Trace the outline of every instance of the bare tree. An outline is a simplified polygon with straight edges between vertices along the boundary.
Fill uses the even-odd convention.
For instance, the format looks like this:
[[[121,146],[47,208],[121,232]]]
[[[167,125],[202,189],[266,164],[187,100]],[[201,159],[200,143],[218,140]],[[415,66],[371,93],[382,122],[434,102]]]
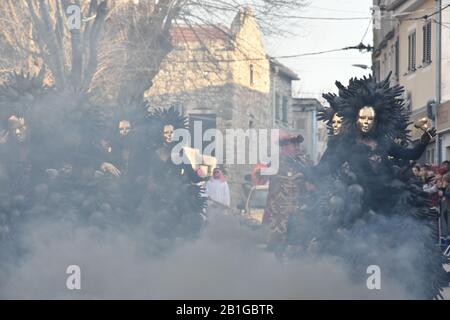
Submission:
[[[96,67],[97,51],[101,30],[108,13],[107,1],[92,1],[88,4],[84,1],[82,6],[79,0],[72,3],[67,0],[58,1],[34,0],[6,0],[2,3],[1,32],[5,47],[11,52],[16,64],[8,67],[26,67],[31,70],[35,67],[45,66],[49,70],[51,78],[55,85],[62,88],[70,86],[80,89],[89,85],[93,71]],[[74,4],[88,17],[93,17],[78,27],[70,28],[68,22],[67,9]],[[2,65],[8,64],[3,60]]]
[[[3,0],[0,4],[0,73],[20,68],[32,72],[44,65],[48,71],[48,78],[58,87],[92,92],[111,100],[121,97],[142,95],[152,84],[152,80],[159,71],[162,62],[172,49],[170,30],[174,23],[182,23],[189,26],[198,25],[209,25],[225,33],[230,31],[220,27],[224,21],[232,18],[248,1],[230,0],[58,0]],[[252,4],[255,15],[265,33],[279,32],[290,12],[305,5],[305,0],[255,0]],[[81,9],[81,28],[70,27],[69,20],[75,12],[71,12],[69,7],[74,5]]]

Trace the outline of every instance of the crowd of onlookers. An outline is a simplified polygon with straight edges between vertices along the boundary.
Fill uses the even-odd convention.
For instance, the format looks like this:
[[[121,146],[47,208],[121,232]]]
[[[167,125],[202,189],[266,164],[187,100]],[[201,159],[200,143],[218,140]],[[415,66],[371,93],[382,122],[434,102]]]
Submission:
[[[417,164],[412,167],[413,174],[422,186],[424,192],[429,193],[431,209],[437,211],[439,218],[439,227],[441,240],[443,243],[450,244],[450,228],[449,224],[450,198],[450,161],[445,161],[440,165],[433,165],[427,164],[421,165]]]

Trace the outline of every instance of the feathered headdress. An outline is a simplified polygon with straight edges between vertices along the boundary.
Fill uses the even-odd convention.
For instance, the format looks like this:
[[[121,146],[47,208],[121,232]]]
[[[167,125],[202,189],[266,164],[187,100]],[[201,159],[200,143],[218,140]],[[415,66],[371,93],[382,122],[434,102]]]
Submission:
[[[333,93],[327,93],[322,95],[325,100],[329,103],[329,107],[324,107],[318,110],[317,119],[320,121],[324,121],[327,126],[329,134],[332,135],[333,130],[332,126],[332,122],[333,118],[336,113],[340,116],[340,108],[339,110],[340,105],[339,103],[340,97],[337,95]]]
[[[156,145],[163,143],[163,132],[164,126],[168,125],[172,125],[174,128],[174,130],[179,129],[188,129],[188,121],[187,117],[181,115],[175,107],[171,107],[167,109],[162,108],[158,108],[152,109],[145,119],[145,125],[148,133],[146,135],[155,142]]]
[[[116,123],[121,120],[128,120],[132,122],[134,126],[142,121],[149,116],[149,105],[147,101],[144,101],[140,98],[129,97],[130,98],[120,103],[115,113],[114,119]]]
[[[384,81],[378,82],[372,76],[360,78],[353,78],[349,81],[349,85],[345,87],[340,83],[336,81],[336,85],[339,89],[339,96],[331,94],[323,95],[329,101],[333,111],[339,111],[339,113],[344,119],[345,134],[356,135],[357,129],[357,122],[360,109],[366,106],[372,107],[375,111],[375,125],[370,134],[373,138],[384,140],[400,140],[405,141],[409,140],[409,131],[407,128],[409,124],[409,113],[402,98],[404,88],[398,85],[390,87],[390,73]]]
[[[157,123],[162,126],[169,125],[173,125],[175,129],[183,128],[186,129],[188,128],[188,122],[187,117],[181,115],[175,107],[171,107],[167,109],[161,108],[156,108],[150,111],[150,113],[148,116],[148,120],[151,122]]]
[[[49,89],[44,83],[45,70],[43,67],[38,74],[34,75],[29,73],[19,72],[21,73],[13,72],[9,73],[6,78],[6,81],[0,85],[0,106],[2,118],[6,117],[12,114],[18,114],[23,115],[28,112],[30,108],[34,105],[36,100],[44,95]]]

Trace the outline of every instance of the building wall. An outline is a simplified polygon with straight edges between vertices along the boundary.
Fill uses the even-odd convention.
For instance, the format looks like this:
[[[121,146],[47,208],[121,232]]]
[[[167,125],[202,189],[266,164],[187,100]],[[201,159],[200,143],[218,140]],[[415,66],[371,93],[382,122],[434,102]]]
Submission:
[[[423,64],[423,33],[422,28],[424,24],[423,20],[406,21],[406,20],[401,23],[399,28],[400,50],[401,59],[400,60],[400,84],[406,87],[411,94],[412,111],[415,111],[426,106],[428,100],[435,98],[436,88],[436,23],[431,23],[432,29],[431,43],[432,53],[432,62],[429,64]],[[408,72],[408,36],[414,29],[416,32],[416,58],[417,70],[413,72]],[[435,0],[427,0],[415,10],[424,10],[417,14],[410,16],[413,17],[421,16],[427,12],[431,13],[435,11]]]
[[[445,9],[447,10],[442,11],[442,19],[443,23],[447,23],[442,27],[442,83],[441,89],[442,91],[442,102],[446,102],[450,100],[450,8]],[[450,0],[442,0],[442,6],[444,7],[450,4]],[[445,159],[450,159],[449,157]]]
[[[236,16],[231,26],[231,30],[234,34],[233,49],[231,52],[231,56],[234,62],[230,64],[232,78],[232,82],[242,87],[267,94],[270,92],[270,64],[263,44],[261,31],[250,9],[248,9],[243,13]],[[254,80],[251,84],[250,77],[251,70],[253,70],[254,76]]]
[[[436,125],[439,136],[439,152],[440,160],[450,160],[450,24],[450,10],[446,9],[442,11],[442,26],[432,21],[431,49],[432,53],[432,63],[428,65],[422,64],[423,50],[423,34],[422,27],[424,23],[423,19],[413,21],[403,20],[396,20],[389,38],[385,36],[390,34],[384,30],[391,28],[393,23],[383,22],[383,29],[379,31],[374,31],[375,46],[386,44],[381,50],[375,51],[374,58],[374,65],[379,65],[380,74],[384,75],[395,68],[395,63],[390,65],[388,60],[392,53],[392,45],[398,37],[400,44],[400,61],[399,84],[405,86],[412,104],[412,121],[427,116],[426,109],[427,102],[431,99],[437,100],[436,94],[437,54],[437,29],[441,29],[441,37],[442,55],[440,60],[441,68],[441,102],[437,110],[437,121]],[[416,13],[406,17],[410,18],[419,17],[425,14],[435,12],[437,2],[433,0],[409,0],[400,2],[400,6],[394,9],[393,14],[416,11]],[[418,69],[414,72],[408,72],[408,33],[415,28],[417,36],[416,42],[417,62]],[[434,141],[428,147],[426,153],[421,160],[425,162],[434,162],[433,156],[436,152]],[[412,127],[412,139],[418,139],[423,132]],[[442,7],[450,4],[450,0],[442,0]],[[436,14],[432,19],[437,19]],[[374,0],[374,4],[380,1]]]
[[[317,163],[320,157],[324,147],[326,147],[326,139],[327,133],[325,124],[321,123],[316,120],[317,110],[322,107],[320,102],[316,99],[300,98],[296,98],[294,101],[294,105],[292,109],[292,127],[304,137],[304,141],[302,145],[303,152],[313,161]]]
[[[316,158],[314,159],[316,163],[318,163],[325,152],[327,148],[328,140],[328,129],[326,124],[322,121],[318,122],[317,123],[318,128],[316,149],[317,151]]]
[[[374,30],[375,49],[373,60],[375,72],[379,68],[379,79],[383,78],[391,71],[395,72],[396,65],[395,60],[395,42],[399,40],[399,67],[398,78],[393,77],[392,82],[401,84],[406,90],[404,98],[410,104],[412,113],[411,121],[427,116],[426,107],[428,101],[436,98],[437,46],[436,32],[439,25],[432,20],[431,27],[431,64],[423,63],[423,27],[426,22],[422,19],[415,20],[397,19],[390,21],[385,18],[382,22],[382,30]],[[442,79],[442,105],[438,107],[438,121],[436,125],[441,138],[441,160],[446,160],[448,155],[447,148],[450,139],[444,134],[450,127],[450,106],[444,104],[450,97],[450,82],[449,69],[450,49],[450,35],[449,28],[442,27]],[[394,8],[391,14],[398,16],[407,12],[416,12],[412,14],[400,16],[406,18],[416,18],[436,11],[436,0],[408,0],[406,1],[397,1],[400,5]],[[408,71],[408,35],[416,29],[416,71]],[[421,161],[426,162],[434,161],[433,156],[435,152],[435,144],[431,143]],[[422,132],[411,126],[412,139],[416,140],[421,136]],[[444,10],[442,20],[446,23],[450,18],[449,10]],[[442,6],[449,4],[450,0],[443,0]],[[393,1],[384,1],[388,8]]]
[[[376,37],[375,48],[381,44],[384,47],[374,55],[374,66],[379,65],[379,80],[383,79],[392,71],[393,75],[392,79],[392,83],[399,83],[406,88],[406,92],[405,98],[409,97],[413,113],[425,107],[429,99],[435,98],[436,86],[436,24],[432,23],[431,45],[432,51],[432,62],[429,64],[423,64],[423,32],[422,28],[425,22],[422,20],[393,20],[385,13],[382,19],[382,30],[375,30]],[[406,12],[417,11],[417,13],[407,16],[407,18],[415,18],[435,11],[435,0],[411,1],[406,1],[404,5],[390,13],[397,15]],[[408,36],[414,29],[416,32],[416,71],[408,71]],[[396,77],[395,72],[396,67],[395,54],[396,41],[399,41],[399,68],[398,77]],[[385,3],[388,4],[393,1]]]
[[[293,103],[292,92],[292,80],[281,74],[272,68],[272,73],[270,78],[271,84],[271,88],[270,93],[271,99],[272,115],[273,123],[272,127],[284,129],[292,128],[292,107]],[[287,99],[287,121],[283,121],[283,115],[282,110],[283,98]],[[279,119],[276,118],[276,114],[277,102],[276,103],[277,95],[279,100],[278,104],[279,112]]]
[[[447,9],[442,11],[442,22],[444,23],[441,29],[442,53],[441,66],[441,105],[439,106],[438,117],[438,130],[440,133],[440,150],[441,160],[450,160],[450,23],[450,11],[448,7]],[[450,0],[442,0],[442,8],[450,4]]]

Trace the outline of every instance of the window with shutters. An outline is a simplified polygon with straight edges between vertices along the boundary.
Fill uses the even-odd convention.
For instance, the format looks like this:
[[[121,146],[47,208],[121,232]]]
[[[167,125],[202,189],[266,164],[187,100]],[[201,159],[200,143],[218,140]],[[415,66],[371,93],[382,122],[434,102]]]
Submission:
[[[423,63],[427,64],[431,63],[431,54],[432,34],[432,26],[431,21],[427,21],[423,27]]]
[[[408,71],[415,71],[416,69],[416,31],[414,30],[413,32],[409,34],[408,39]]]
[[[282,119],[283,123],[288,123],[288,98],[284,96],[283,95],[282,102]]]

